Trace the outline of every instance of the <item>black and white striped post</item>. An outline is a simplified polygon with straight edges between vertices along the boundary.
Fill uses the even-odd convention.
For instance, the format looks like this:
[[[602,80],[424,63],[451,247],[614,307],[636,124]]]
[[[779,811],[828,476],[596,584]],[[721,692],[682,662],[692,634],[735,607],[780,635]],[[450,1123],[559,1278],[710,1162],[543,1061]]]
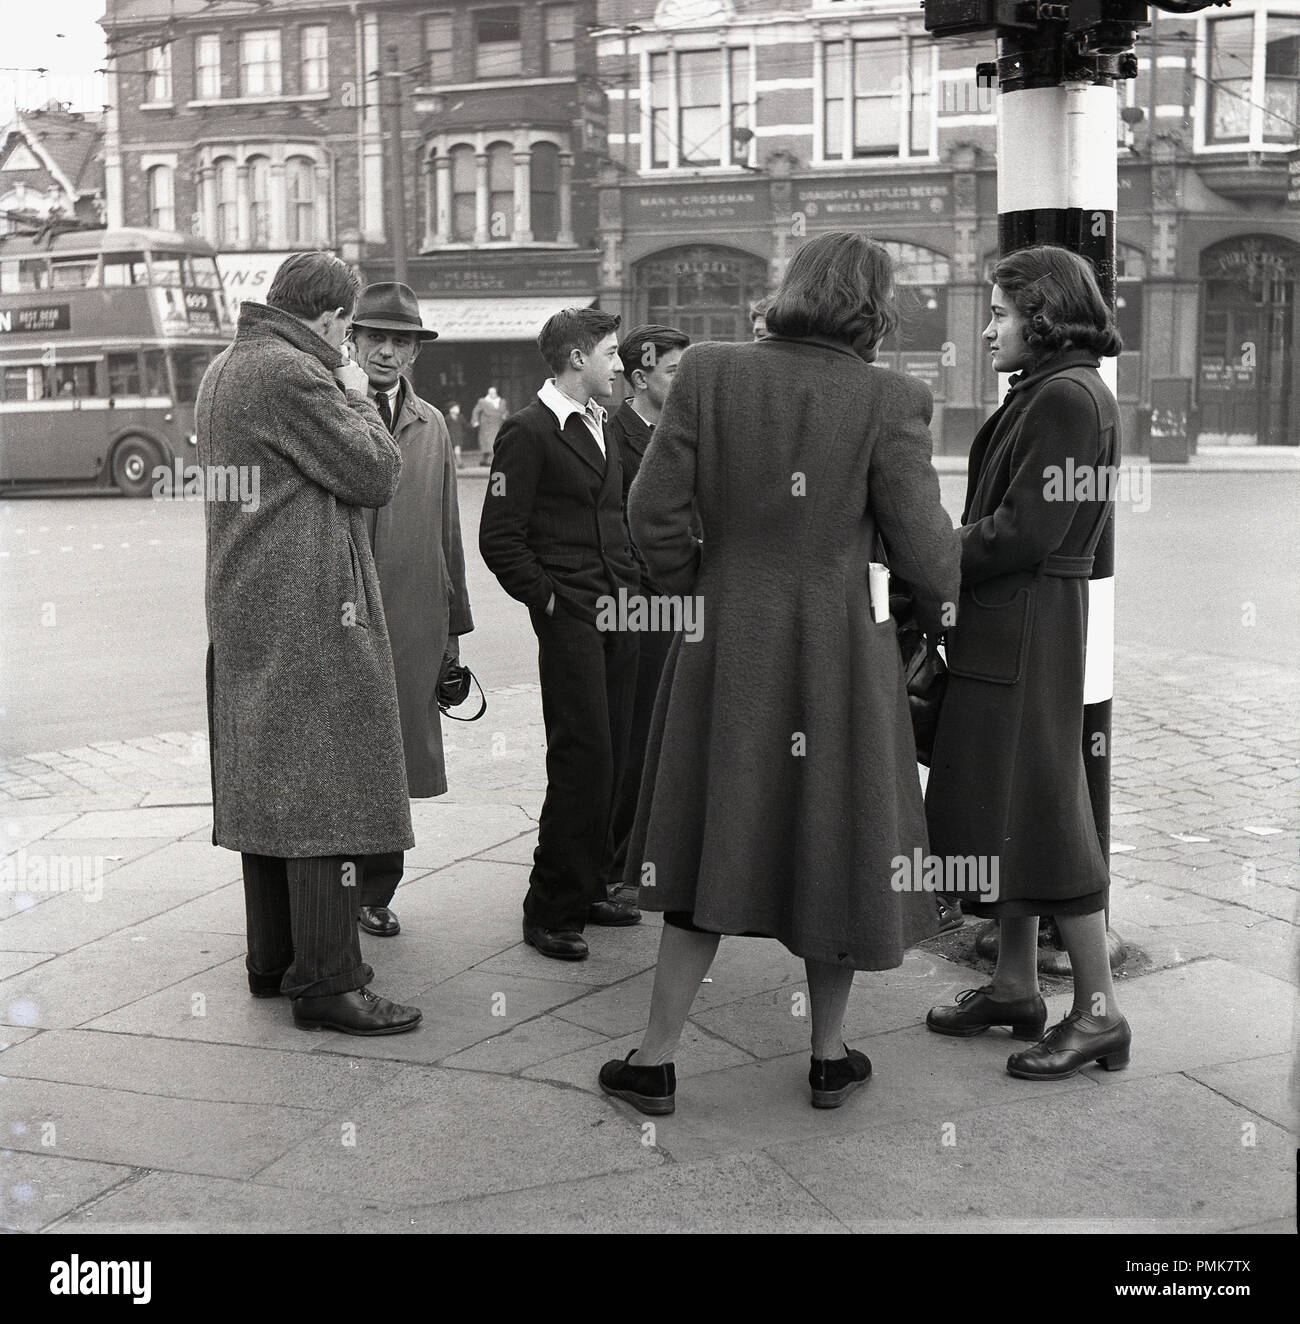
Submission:
[[[994,27],[1001,41],[998,63],[979,67],[980,82],[997,81],[998,233],[1002,255],[1035,245],[1052,243],[1089,259],[1108,305],[1114,310],[1117,194],[1117,81],[1136,76],[1135,34],[1147,21],[1146,4],[1125,0],[1072,0],[1072,4],[1014,3],[1003,0],[926,0],[926,27],[942,36]],[[1092,808],[1103,855],[1110,856],[1111,715],[1113,692],[1115,546],[1113,510],[1097,545],[1090,585],[1085,667],[1083,753]],[[1068,970],[1068,960],[1056,941],[1040,946],[1040,969]],[[1113,392],[1117,392],[1117,361],[1104,358],[1100,372]],[[996,950],[996,926],[990,923],[981,935],[980,950]],[[1122,945],[1112,933],[1110,946],[1113,964],[1122,958]]]
[[[1059,27],[1055,33],[1036,32],[1026,41],[1016,34],[1005,37],[998,67],[998,246],[1003,255],[1034,245],[1050,244],[1072,250],[1090,261],[1109,307],[1115,308],[1118,104],[1114,70],[1104,61],[1090,79],[1077,67],[1068,82],[1054,47],[1067,35]],[[1100,536],[1090,577],[1084,689],[1083,753],[1091,804],[1104,858],[1109,856],[1114,632],[1114,510]],[[1052,968],[1065,963],[1054,930],[1043,948],[1039,963]],[[1105,358],[1099,371],[1112,392],[1117,394],[1117,359]],[[1120,957],[1119,943],[1112,943],[1113,956]]]

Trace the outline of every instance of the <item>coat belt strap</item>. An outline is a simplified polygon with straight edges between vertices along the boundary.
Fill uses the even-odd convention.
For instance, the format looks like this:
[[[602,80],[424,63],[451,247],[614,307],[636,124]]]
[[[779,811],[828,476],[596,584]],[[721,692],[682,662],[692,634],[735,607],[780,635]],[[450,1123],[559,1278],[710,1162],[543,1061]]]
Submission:
[[[1043,573],[1049,577],[1072,578],[1089,578],[1093,569],[1094,559],[1093,555],[1079,556],[1071,556],[1059,554],[1051,554],[1043,562]]]

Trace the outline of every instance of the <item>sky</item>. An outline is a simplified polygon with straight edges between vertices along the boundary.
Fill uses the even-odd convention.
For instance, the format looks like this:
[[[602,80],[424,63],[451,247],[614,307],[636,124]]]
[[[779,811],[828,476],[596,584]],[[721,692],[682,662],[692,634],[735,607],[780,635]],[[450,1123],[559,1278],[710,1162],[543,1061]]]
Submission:
[[[103,78],[93,72],[104,65],[104,33],[96,23],[106,10],[105,0],[0,0],[0,125],[9,120],[16,105],[23,109],[33,108],[54,99],[71,103],[72,110],[100,110],[105,99]],[[41,66],[49,71],[44,76],[33,71]]]

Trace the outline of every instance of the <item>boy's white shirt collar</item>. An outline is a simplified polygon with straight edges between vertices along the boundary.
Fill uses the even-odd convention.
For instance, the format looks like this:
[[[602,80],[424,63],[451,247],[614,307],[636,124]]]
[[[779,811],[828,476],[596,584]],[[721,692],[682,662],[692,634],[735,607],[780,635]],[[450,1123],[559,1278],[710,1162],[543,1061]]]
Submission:
[[[570,414],[584,414],[599,422],[603,426],[607,417],[605,409],[591,398],[585,407],[557,387],[555,379],[551,378],[546,381],[538,392],[538,398],[557,418],[560,427],[563,428]]]

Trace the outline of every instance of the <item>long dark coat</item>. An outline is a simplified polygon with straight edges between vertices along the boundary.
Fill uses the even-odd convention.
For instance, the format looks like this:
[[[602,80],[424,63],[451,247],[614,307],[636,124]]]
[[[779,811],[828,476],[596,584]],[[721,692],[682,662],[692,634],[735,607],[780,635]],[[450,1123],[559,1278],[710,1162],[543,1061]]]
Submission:
[[[214,843],[238,851],[288,858],[388,852],[413,846],[393,668],[378,580],[361,507],[388,503],[397,487],[402,455],[365,393],[340,390],[331,370],[342,362],[341,353],[288,313],[245,300],[234,343],[209,366],[198,391],[197,428],[200,464],[252,466],[260,482],[255,510],[230,501],[206,501],[208,697],[214,804]]]
[[[938,856],[975,856],[998,861],[998,902],[962,901],[970,913],[994,915],[1084,913],[1103,908],[1109,878],[1087,792],[1082,746],[1088,583],[1094,549],[1113,504],[1113,491],[1079,477],[1119,463],[1119,421],[1116,401],[1097,373],[1098,358],[1083,351],[1069,351],[1013,381],[1004,404],[988,420],[973,443],[962,529],[962,590],[956,628],[948,633],[949,687],[941,710],[926,798],[932,850]]]
[[[846,346],[776,337],[757,343],[688,348],[629,496],[632,534],[655,580],[672,594],[696,594],[703,606],[703,633],[698,642],[674,641],[653,715],[626,877],[648,909],[693,911],[695,925],[716,932],[774,935],[797,955],[860,969],[893,968],[906,947],[935,929],[934,897],[891,891],[893,860],[926,846],[924,812],[894,623],[873,623],[867,571],[877,529],[886,537],[897,570],[915,586],[922,616],[933,625],[958,592],[958,546],[930,459],[930,393],[916,380],[862,362]],[[690,534],[696,506],[704,542]]]
[[[364,512],[380,581],[393,658],[409,792],[415,798],[443,795],[447,789],[437,684],[449,637],[472,632],[473,624],[466,583],[454,456],[443,414],[416,395],[408,382],[404,382],[393,435],[402,453],[401,477],[394,500],[378,510]]]

